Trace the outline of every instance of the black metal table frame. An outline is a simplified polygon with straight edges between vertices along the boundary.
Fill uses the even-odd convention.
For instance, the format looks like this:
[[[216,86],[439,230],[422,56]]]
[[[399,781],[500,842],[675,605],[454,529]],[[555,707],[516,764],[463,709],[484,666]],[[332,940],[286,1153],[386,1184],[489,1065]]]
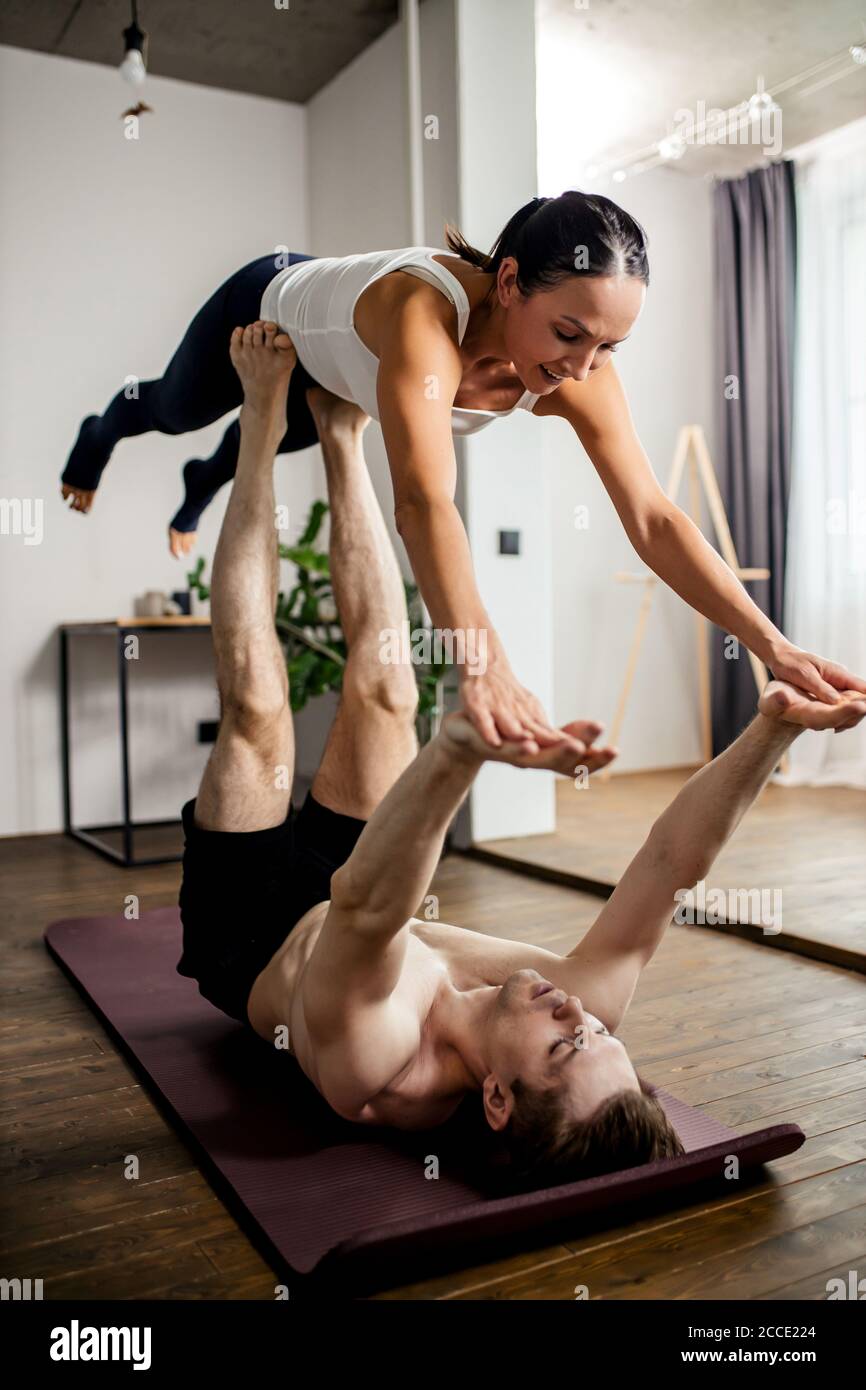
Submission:
[[[208,625],[155,625],[118,624],[103,623],[64,625],[60,627],[61,745],[62,751],[64,830],[67,835],[124,868],[178,862],[183,856],[178,854],[134,858],[133,834],[136,830],[180,824],[179,818],[137,822],[132,820],[129,745],[128,661],[125,655],[124,643],[127,636],[148,633],[211,631]],[[69,677],[69,636],[116,636],[119,707],[122,800],[123,820],[117,823],[80,827],[73,825],[71,802]],[[100,832],[122,830],[122,853],[100,837]]]

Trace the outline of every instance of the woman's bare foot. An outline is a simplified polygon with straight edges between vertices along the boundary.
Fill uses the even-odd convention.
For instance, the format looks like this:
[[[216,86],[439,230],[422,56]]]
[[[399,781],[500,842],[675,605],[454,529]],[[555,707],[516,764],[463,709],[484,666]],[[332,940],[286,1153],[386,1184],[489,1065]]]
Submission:
[[[86,514],[91,510],[96,493],[95,490],[89,490],[73,487],[67,484],[61,484],[61,493],[63,500],[72,499],[68,509]]]
[[[169,546],[171,554],[176,558],[183,558],[191,553],[195,546],[197,538],[197,532],[182,532],[169,527]]]
[[[320,438],[334,438],[342,435],[354,438],[359,437],[370,422],[370,417],[361,407],[340,397],[320,386],[308,387],[305,393],[307,402]]]
[[[783,681],[771,680],[764,689],[757,704],[760,713],[769,718],[808,729],[844,731],[855,727],[866,715],[866,697],[855,691],[844,691],[839,693],[839,701],[832,705],[820,701],[795,686]]]

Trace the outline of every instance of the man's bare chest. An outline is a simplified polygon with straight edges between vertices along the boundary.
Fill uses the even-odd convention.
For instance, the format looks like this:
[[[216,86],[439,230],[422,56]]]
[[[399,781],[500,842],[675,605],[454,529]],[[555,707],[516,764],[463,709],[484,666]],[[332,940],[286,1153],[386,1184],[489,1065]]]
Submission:
[[[410,989],[427,973],[446,971],[455,990],[461,991],[502,984],[516,971],[529,968],[544,973],[554,969],[563,957],[540,946],[473,931],[442,922],[412,919],[409,929],[412,947],[407,953],[404,975],[406,988]]]

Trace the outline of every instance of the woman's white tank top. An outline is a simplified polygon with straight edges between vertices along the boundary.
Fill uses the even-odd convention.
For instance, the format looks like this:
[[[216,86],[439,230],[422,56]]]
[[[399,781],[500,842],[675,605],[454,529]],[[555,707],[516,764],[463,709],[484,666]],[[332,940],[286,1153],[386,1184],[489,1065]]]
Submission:
[[[364,289],[379,277],[398,269],[414,274],[438,287],[454,303],[458,317],[458,344],[463,340],[470,313],[468,298],[459,278],[432,258],[452,253],[432,247],[411,247],[339,257],[317,258],[299,262],[280,271],[266,287],[261,302],[261,319],[275,322],[291,336],[302,365],[315,380],[332,393],[359,405],[373,418],[379,420],[376,387],[379,360],[362,342],[353,323],[355,303]],[[531,410],[539,396],[527,390],[509,411],[490,411],[452,407],[452,435],[461,436],[475,433],[495,420],[505,418],[518,409]]]

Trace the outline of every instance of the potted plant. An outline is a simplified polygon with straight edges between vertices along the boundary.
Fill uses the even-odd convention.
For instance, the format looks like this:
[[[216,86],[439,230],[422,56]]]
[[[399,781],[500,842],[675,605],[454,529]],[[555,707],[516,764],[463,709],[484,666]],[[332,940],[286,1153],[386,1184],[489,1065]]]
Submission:
[[[187,579],[189,591],[189,615],[194,616],[206,616],[209,610],[210,587],[204,583],[203,576],[206,562],[204,557],[199,557],[193,570],[187,572]]]

